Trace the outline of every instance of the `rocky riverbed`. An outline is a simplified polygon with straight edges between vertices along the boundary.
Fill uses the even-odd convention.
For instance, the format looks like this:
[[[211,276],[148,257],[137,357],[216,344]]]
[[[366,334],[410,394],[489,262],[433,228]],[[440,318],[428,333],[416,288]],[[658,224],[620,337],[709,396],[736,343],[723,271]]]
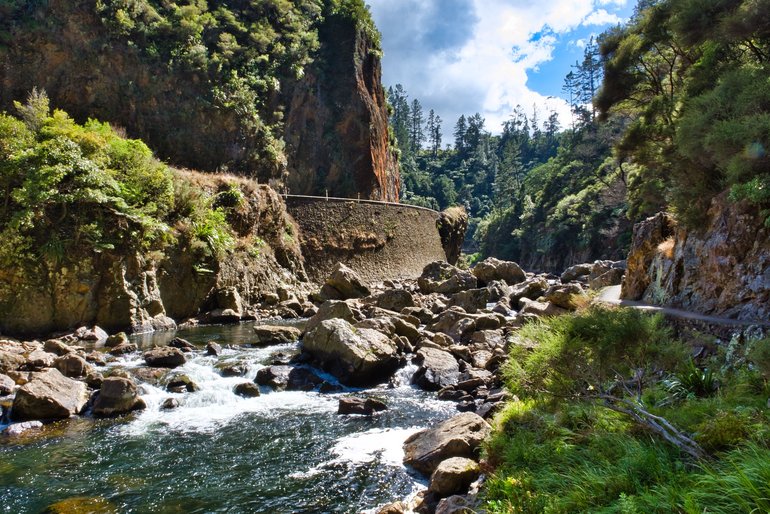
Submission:
[[[3,508],[8,512],[36,512],[58,502],[101,502],[117,511],[164,512],[180,508],[190,512],[218,511],[236,505],[252,512],[347,512],[368,509],[372,512],[455,512],[472,502],[481,480],[480,449],[490,428],[487,422],[508,397],[500,373],[510,344],[528,344],[515,338],[516,328],[529,319],[570,311],[588,299],[585,289],[619,282],[623,263],[600,262],[571,268],[561,277],[526,273],[513,263],[488,259],[469,272],[439,261],[426,267],[419,279],[367,287],[352,270],[340,265],[308,303],[300,305],[308,319],[194,327],[178,332],[141,337],[109,336],[96,327],[46,341],[0,341],[0,386],[3,436],[0,443]],[[73,507],[60,503],[58,513]]]

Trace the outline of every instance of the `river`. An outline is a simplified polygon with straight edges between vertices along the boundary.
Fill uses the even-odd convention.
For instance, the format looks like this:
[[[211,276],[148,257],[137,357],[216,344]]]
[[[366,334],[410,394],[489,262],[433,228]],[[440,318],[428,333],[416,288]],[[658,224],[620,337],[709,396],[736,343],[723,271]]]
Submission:
[[[434,395],[408,385],[413,366],[400,370],[392,384],[365,390],[344,389],[341,393],[297,392],[275,392],[263,387],[259,397],[246,399],[233,394],[232,387],[246,379],[253,380],[258,370],[272,362],[277,354],[296,353],[299,343],[263,348],[251,347],[253,324],[242,325],[202,327],[179,332],[135,337],[133,341],[144,347],[167,342],[173,334],[186,339],[202,349],[207,341],[215,341],[225,347],[220,357],[206,356],[201,350],[175,371],[187,374],[201,389],[192,393],[171,393],[148,383],[138,382],[148,409],[123,418],[100,420],[84,417],[50,425],[38,433],[16,439],[0,438],[0,512],[17,514],[41,512],[55,502],[76,497],[97,498],[123,513],[293,513],[360,512],[417,493],[426,483],[402,466],[402,442],[418,429],[430,427],[456,413],[454,403],[437,401]],[[388,410],[372,417],[337,415],[338,399],[351,394],[377,397],[387,402]],[[241,361],[248,370],[245,377],[222,377],[214,366]],[[133,368],[145,365],[137,353],[110,363],[107,368]],[[181,405],[173,410],[161,410],[163,400],[175,396]]]

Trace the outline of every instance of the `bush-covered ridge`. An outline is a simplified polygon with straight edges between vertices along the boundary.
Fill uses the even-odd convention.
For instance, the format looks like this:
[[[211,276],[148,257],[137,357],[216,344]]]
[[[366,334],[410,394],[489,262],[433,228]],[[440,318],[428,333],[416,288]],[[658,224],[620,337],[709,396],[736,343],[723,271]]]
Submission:
[[[378,49],[379,35],[363,0],[270,0],[209,2],[202,0],[171,2],[156,0],[101,0],[90,2],[5,2],[0,5],[0,77],[4,83],[0,98],[5,110],[34,86],[46,86],[57,106],[64,107],[78,122],[94,116],[126,128],[132,136],[145,140],[156,153],[174,164],[209,171],[228,170],[262,179],[282,179],[290,158],[284,143],[284,123],[294,90],[319,56],[319,29],[331,18],[340,19],[367,35]],[[352,73],[347,69],[334,71],[344,74]],[[40,61],[34,69],[29,62]]]
[[[43,258],[58,261],[74,251],[100,251],[160,250],[184,235],[199,249],[202,259],[219,256],[234,246],[233,232],[226,219],[225,207],[218,206],[224,196],[234,196],[228,205],[233,208],[243,197],[238,187],[215,196],[188,183],[184,176],[156,159],[144,143],[123,137],[107,124],[93,119],[80,126],[61,110],[50,111],[46,94],[34,91],[25,105],[17,104],[18,117],[0,113],[0,190],[3,200],[0,212],[0,262],[4,266],[18,266]]]
[[[495,432],[487,446],[487,456],[494,471],[485,490],[489,512],[540,512],[697,513],[766,512],[770,507],[770,419],[767,412],[769,339],[746,341],[737,337],[727,345],[717,345],[704,334],[689,334],[692,343],[708,349],[694,362],[689,347],[675,338],[660,317],[625,309],[592,308],[583,312],[528,325],[514,335],[527,345],[512,344],[507,387],[517,396],[495,419]],[[669,426],[691,440],[704,453],[696,458],[661,436],[650,422]],[[653,416],[639,418],[613,407],[633,405]],[[534,351],[523,349],[536,342]]]

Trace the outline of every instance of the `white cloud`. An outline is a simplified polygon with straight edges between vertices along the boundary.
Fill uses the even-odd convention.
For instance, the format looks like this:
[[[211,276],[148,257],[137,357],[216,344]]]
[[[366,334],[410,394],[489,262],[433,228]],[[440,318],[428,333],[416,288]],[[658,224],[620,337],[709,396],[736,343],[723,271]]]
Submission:
[[[557,111],[564,125],[570,118],[569,106],[563,99],[545,96],[530,89],[527,84],[527,73],[550,61],[560,38],[580,27],[614,24],[622,20],[606,10],[625,5],[625,0],[461,0],[368,0],[376,22],[383,33],[385,78],[388,84],[402,83],[412,97],[420,99],[425,109],[434,108],[443,117],[445,138],[460,115],[479,112],[487,119],[486,128],[497,133],[518,104],[530,112],[536,104],[542,120],[551,109]]]

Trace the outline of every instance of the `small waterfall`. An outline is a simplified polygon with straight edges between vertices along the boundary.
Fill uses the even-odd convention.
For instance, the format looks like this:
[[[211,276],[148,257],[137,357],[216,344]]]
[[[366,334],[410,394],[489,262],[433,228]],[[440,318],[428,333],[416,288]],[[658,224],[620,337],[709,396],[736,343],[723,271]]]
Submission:
[[[410,362],[405,366],[397,371],[392,378],[390,384],[395,388],[407,387],[411,386],[413,376],[418,371],[418,366]]]

